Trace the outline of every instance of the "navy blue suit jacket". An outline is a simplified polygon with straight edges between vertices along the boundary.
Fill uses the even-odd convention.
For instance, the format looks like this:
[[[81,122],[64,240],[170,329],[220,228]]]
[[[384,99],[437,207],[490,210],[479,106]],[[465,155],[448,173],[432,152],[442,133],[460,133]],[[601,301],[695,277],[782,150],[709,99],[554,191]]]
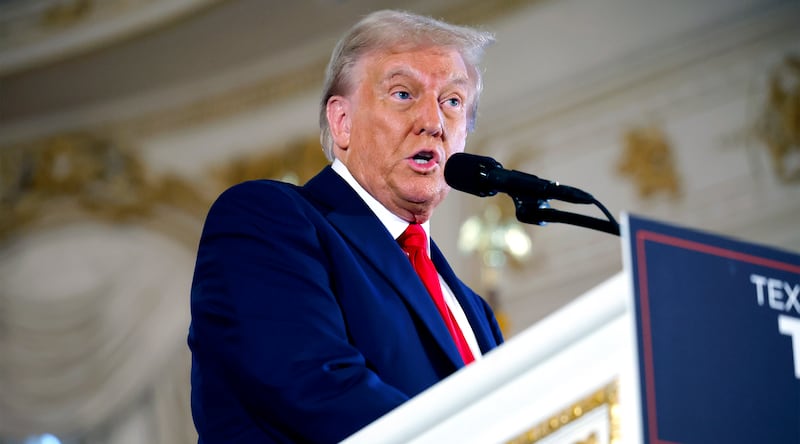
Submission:
[[[192,351],[192,412],[201,443],[337,442],[459,369],[464,364],[430,297],[400,247],[355,191],[328,166],[303,187],[272,181],[251,181],[227,189],[211,207],[201,237],[191,294],[191,323],[188,342]],[[484,353],[499,345],[503,339],[490,307],[456,277],[434,242],[430,252],[435,265],[460,302]]]

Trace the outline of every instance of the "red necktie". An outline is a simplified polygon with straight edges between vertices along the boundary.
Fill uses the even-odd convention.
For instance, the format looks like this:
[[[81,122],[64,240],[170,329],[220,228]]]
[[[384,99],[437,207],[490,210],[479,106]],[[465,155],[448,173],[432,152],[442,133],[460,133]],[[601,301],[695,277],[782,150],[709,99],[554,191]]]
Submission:
[[[475,359],[456,321],[444,300],[437,272],[427,253],[427,237],[422,227],[417,224],[411,224],[398,239],[401,248],[407,253],[412,265],[430,294],[452,337],[465,363],[469,364]]]

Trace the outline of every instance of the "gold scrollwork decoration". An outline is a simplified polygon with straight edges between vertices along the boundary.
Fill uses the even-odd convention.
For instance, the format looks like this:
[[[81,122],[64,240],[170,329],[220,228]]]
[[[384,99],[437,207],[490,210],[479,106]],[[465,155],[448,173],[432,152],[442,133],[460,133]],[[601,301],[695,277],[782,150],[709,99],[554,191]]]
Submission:
[[[44,26],[55,27],[63,27],[80,21],[91,13],[93,5],[91,0],[73,0],[58,2],[51,5],[44,10],[41,17],[41,21]]]
[[[756,123],[756,134],[764,143],[771,160],[775,174],[781,181],[791,182],[800,180],[800,55],[789,55],[771,72],[768,92],[762,112]]]
[[[618,381],[613,381],[570,406],[556,413],[546,420],[538,424],[512,439],[506,444],[534,444],[551,435],[566,426],[580,419],[589,412],[602,406],[608,406],[608,421],[610,434],[609,443],[620,443],[620,418],[618,388]],[[598,442],[597,434],[593,433],[586,438],[575,444],[589,444]]]
[[[632,178],[637,187],[640,197],[647,198],[662,192],[676,199],[681,193],[681,184],[673,156],[671,144],[662,130],[654,126],[632,128],[624,134],[624,152],[617,166],[619,174]]]
[[[167,208],[179,211],[200,223],[214,197],[228,186],[247,180],[262,178],[274,178],[296,183],[305,182],[327,163],[316,136],[296,140],[279,149],[265,147],[265,155],[253,155],[231,161],[211,171],[211,177],[216,179],[210,187],[205,181],[196,183],[173,174],[155,175],[149,171],[133,150],[113,135],[88,132],[75,132],[55,135],[42,139],[0,149],[0,241],[46,216],[58,219],[50,214],[55,207],[63,210],[65,203],[92,217],[114,223],[118,223],[147,220],[156,210]]]
[[[0,215],[0,240],[45,214],[47,204],[68,201],[76,204],[81,210],[99,218],[117,222],[146,217],[157,204],[178,207],[200,216],[207,209],[207,201],[189,184],[173,176],[153,177],[147,174],[141,161],[109,136],[85,132],[74,132],[55,136],[0,150]]]
[[[220,187],[224,188],[243,181],[264,178],[280,180],[297,184],[304,183],[328,163],[320,146],[319,137],[315,135],[291,141],[279,149],[269,149],[265,147],[262,154],[237,158],[217,168],[213,169],[211,174],[217,181]]]

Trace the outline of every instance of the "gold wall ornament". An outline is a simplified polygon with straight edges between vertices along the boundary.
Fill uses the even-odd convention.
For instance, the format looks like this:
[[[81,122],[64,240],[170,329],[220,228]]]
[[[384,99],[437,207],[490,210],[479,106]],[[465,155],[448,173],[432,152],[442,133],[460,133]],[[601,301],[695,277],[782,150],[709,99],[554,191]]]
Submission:
[[[63,203],[71,204],[91,216],[114,223],[146,220],[156,209],[171,208],[198,220],[198,231],[202,218],[215,197],[229,186],[246,180],[268,178],[303,184],[328,163],[322,151],[316,134],[293,141],[282,147],[265,147],[264,154],[233,160],[209,172],[214,182],[210,187],[205,180],[193,182],[173,174],[154,175],[148,171],[134,151],[110,134],[83,132],[74,132],[55,135],[13,146],[0,147],[0,241],[46,216],[57,205],[63,211]]]
[[[630,129],[623,135],[624,149],[622,156],[617,166],[617,171],[621,175],[630,177],[637,186],[640,197],[648,198],[658,193],[665,193],[676,199],[681,193],[680,179],[676,168],[671,145],[663,131],[655,126],[647,126]]]
[[[298,139],[290,142],[280,149],[263,148],[264,153],[259,155],[250,155],[236,159],[212,171],[212,175],[222,189],[247,180],[262,179],[275,179],[297,184],[304,183],[316,174],[328,163],[320,144],[319,137],[315,136]]]
[[[41,20],[41,24],[46,27],[60,27],[67,26],[82,20],[90,14],[93,8],[92,0],[69,0],[57,2],[48,6],[42,13]]]
[[[70,202],[92,216],[112,222],[119,222],[146,218],[157,205],[180,207],[185,211],[198,216],[206,211],[208,203],[193,187],[169,175],[157,178],[147,175],[142,162],[109,136],[84,132],[57,135],[0,150],[0,240],[46,215],[52,204]]]
[[[769,79],[769,87],[765,103],[761,114],[756,123],[756,134],[764,143],[771,160],[776,176],[783,182],[794,182],[800,180],[800,55],[788,55],[772,72]]]
[[[570,406],[554,414],[549,418],[543,421],[507,442],[507,444],[534,444],[569,425],[577,422],[591,411],[606,406],[607,412],[605,419],[608,423],[609,436],[607,441],[612,444],[619,444],[621,439],[621,424],[618,389],[619,383],[615,380],[586,397],[579,400]],[[592,433],[585,438],[576,442],[576,444],[589,444],[599,442],[596,433]]]

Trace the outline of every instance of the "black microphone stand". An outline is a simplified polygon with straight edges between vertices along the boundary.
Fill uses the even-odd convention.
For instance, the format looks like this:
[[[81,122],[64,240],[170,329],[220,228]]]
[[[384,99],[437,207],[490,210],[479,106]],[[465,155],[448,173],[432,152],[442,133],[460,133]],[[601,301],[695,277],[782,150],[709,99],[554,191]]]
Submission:
[[[548,199],[525,197],[511,195],[515,205],[517,219],[521,222],[530,224],[543,225],[550,222],[563,223],[592,229],[608,233],[613,235],[620,236],[620,229],[619,225],[610,212],[600,202],[593,198],[592,204],[596,205],[604,214],[609,219],[605,220],[572,212],[563,211],[551,208]]]

